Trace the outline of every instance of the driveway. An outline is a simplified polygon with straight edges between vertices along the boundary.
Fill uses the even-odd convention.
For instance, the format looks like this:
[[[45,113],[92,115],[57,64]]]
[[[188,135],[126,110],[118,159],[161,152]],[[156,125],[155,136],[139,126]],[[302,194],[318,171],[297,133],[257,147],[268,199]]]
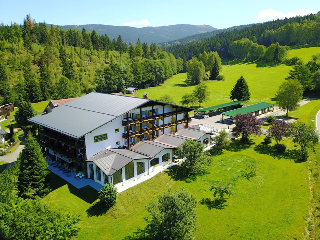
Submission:
[[[10,163],[17,161],[17,160],[19,156],[19,155],[23,149],[25,147],[24,142],[22,139],[20,145],[17,146],[15,151],[10,154],[2,156],[0,156],[0,161],[2,161]]]

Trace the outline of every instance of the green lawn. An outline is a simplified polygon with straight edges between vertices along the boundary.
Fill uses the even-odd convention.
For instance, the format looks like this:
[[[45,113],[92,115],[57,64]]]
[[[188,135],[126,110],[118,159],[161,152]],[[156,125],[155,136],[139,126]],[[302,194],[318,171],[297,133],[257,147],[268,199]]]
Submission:
[[[289,112],[289,117],[296,118],[297,118],[301,121],[308,123],[311,123],[313,119],[315,122],[315,117],[317,113],[320,109],[320,100],[314,100],[298,108],[297,110]]]
[[[230,150],[221,155],[214,157],[207,174],[199,177],[194,181],[189,183],[171,178],[167,172],[159,174],[151,179],[132,188],[120,194],[115,206],[105,213],[101,211],[101,207],[94,202],[96,195],[92,190],[77,190],[67,185],[60,179],[54,179],[56,189],[46,196],[43,201],[54,208],[59,208],[81,216],[81,229],[76,239],[122,239],[127,236],[131,236],[136,230],[145,226],[144,218],[148,215],[146,209],[147,204],[157,195],[170,188],[175,189],[184,188],[196,197],[198,202],[197,211],[198,219],[196,235],[196,239],[278,239],[301,238],[305,225],[305,218],[308,213],[309,192],[306,163],[296,163],[289,156],[294,157],[295,148],[289,139],[285,142],[290,151],[280,156],[276,154],[268,147],[264,147],[258,144],[263,140],[262,136],[254,138],[255,144],[245,146],[241,146],[236,143]],[[228,182],[236,178],[232,197],[219,209],[214,205],[212,192],[208,190],[210,182],[215,180]],[[254,160],[257,167],[257,175],[249,180],[239,177],[248,164]]]
[[[248,84],[251,95],[251,98],[249,104],[265,101],[275,103],[273,98],[281,83],[284,81],[292,67],[281,64],[251,63],[235,62],[223,63],[222,72],[221,74],[225,76],[226,81],[207,81],[205,82],[208,86],[210,93],[209,99],[203,105],[203,107],[207,107],[220,104],[225,103],[230,101],[229,96],[231,90],[240,76],[244,76]],[[181,98],[184,94],[193,92],[194,86],[185,86],[184,81],[188,75],[185,73],[180,73],[165,81],[161,86],[153,87],[146,89],[142,89],[138,91],[137,96],[142,97],[144,93],[148,94],[149,98],[153,99],[157,99],[166,94],[172,96],[178,105],[181,100]],[[310,47],[306,46],[305,48],[300,48],[289,50],[289,57],[298,56],[306,62],[310,60],[312,55],[320,52],[320,47]]]
[[[15,121],[11,121],[14,117],[16,112],[18,109],[18,107],[15,107],[13,112],[10,113],[11,118],[6,120],[2,122],[1,123],[1,128],[4,129],[8,129],[10,125],[10,123],[17,127],[15,124],[16,123]],[[37,113],[38,114],[42,113],[47,105],[48,105],[49,101],[41,101],[43,102],[33,103],[32,104],[32,105],[34,109]]]
[[[290,50],[287,58],[298,57],[305,63],[306,63],[310,60],[311,60],[312,55],[320,54],[320,47],[318,46],[303,46],[299,47],[295,47],[295,48]]]
[[[209,99],[203,105],[203,107],[207,107],[232,101],[229,98],[231,90],[240,76],[244,76],[248,84],[251,95],[250,103],[256,103],[262,101],[273,102],[272,99],[274,96],[280,85],[288,74],[291,67],[284,65],[267,66],[263,67],[256,63],[239,63],[241,64],[229,65],[223,65],[222,73],[225,77],[226,81],[205,81],[209,89],[210,93]],[[187,73],[180,73],[165,81],[165,83],[160,86],[154,87],[147,89],[142,89],[138,91],[137,96],[142,97],[144,93],[148,94],[149,98],[153,99],[157,99],[165,94],[172,96],[178,105],[181,100],[181,98],[184,94],[193,92],[194,86],[185,86],[184,81],[187,77]]]

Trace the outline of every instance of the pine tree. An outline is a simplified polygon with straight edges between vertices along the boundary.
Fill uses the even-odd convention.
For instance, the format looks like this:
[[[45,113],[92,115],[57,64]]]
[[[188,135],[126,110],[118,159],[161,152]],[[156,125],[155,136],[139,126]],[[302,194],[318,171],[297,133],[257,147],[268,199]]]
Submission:
[[[42,153],[39,145],[33,137],[30,135],[26,138],[25,147],[20,155],[18,160],[20,165],[20,171],[18,177],[18,186],[19,196],[23,198],[34,198],[37,196],[43,196],[47,191],[47,185],[46,180],[48,173],[47,169],[48,165]]]
[[[241,76],[237,81],[237,82],[231,92],[230,97],[231,100],[244,101],[248,101],[250,98],[250,94],[248,86],[243,76]]]
[[[135,49],[135,56],[140,57],[142,57],[143,53],[143,50],[139,39],[138,38],[137,43]]]

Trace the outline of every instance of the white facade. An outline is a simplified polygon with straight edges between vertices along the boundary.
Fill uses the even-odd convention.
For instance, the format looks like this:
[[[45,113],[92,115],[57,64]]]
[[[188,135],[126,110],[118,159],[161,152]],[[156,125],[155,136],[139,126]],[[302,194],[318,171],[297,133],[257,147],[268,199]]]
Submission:
[[[86,135],[85,134],[86,151],[87,157],[89,160],[89,158],[105,149],[116,148],[120,147],[118,146],[123,146],[124,144],[122,136],[123,130],[121,117],[117,118],[111,122],[102,126],[97,129]],[[102,134],[106,134],[108,135],[108,139],[103,141],[98,142],[94,142],[94,137]],[[116,143],[120,143],[119,145]]]

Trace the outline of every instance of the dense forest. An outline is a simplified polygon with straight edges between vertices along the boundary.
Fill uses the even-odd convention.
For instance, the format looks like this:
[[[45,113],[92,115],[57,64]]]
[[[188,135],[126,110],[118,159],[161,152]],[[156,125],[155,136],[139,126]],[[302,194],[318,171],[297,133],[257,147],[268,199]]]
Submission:
[[[251,26],[239,29],[235,29],[231,31],[223,31],[209,38],[202,39],[195,41],[179,44],[172,43],[167,45],[163,49],[172,53],[177,57],[181,57],[185,60],[189,60],[194,56],[196,56],[205,51],[207,52],[212,51],[217,51],[222,58],[232,58],[230,51],[230,45],[235,41],[247,38],[253,42],[261,45],[268,46],[277,42],[281,45],[285,45],[289,46],[296,45],[320,43],[320,13],[299,17],[294,17],[282,20],[271,21],[260,24],[251,25]]]
[[[125,88],[129,86],[141,88],[158,85],[173,75],[183,70],[183,62],[181,58],[177,59],[170,53],[163,51],[154,44],[141,43],[138,38],[135,46],[124,43],[121,36],[112,40],[106,35],[99,36],[96,31],[88,32],[84,29],[81,31],[76,29],[64,30],[57,26],[48,27],[46,23],[36,23],[28,14],[22,26],[15,24],[9,26],[1,25],[0,30],[0,104],[11,102],[18,104],[22,100],[37,102],[43,100],[74,97],[93,91],[110,93],[115,92],[124,92]]]

